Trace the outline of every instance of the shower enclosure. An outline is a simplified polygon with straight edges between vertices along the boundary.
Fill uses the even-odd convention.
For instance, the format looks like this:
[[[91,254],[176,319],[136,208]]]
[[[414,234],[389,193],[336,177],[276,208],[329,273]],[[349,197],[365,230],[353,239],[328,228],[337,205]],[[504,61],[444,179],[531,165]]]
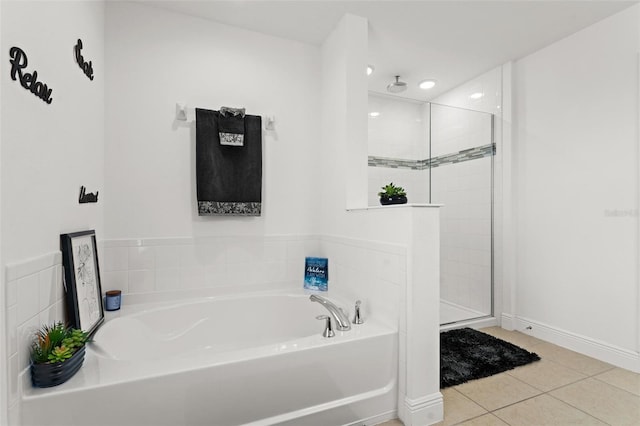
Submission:
[[[377,194],[381,186],[391,182],[406,189],[409,203],[424,203],[441,204],[441,285],[440,325],[493,316],[493,163],[495,151],[492,114],[437,104],[410,100],[371,92],[369,98],[369,205],[379,205]]]

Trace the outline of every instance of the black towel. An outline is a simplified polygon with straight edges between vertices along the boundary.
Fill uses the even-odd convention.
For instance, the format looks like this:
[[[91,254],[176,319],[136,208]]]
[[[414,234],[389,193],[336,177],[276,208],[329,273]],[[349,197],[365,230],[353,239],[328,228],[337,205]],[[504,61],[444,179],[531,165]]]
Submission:
[[[196,108],[196,169],[198,208],[199,215],[228,215],[261,216],[262,166],[262,128],[260,116],[246,115],[244,119],[244,146],[229,146],[221,145],[219,139],[219,112]]]

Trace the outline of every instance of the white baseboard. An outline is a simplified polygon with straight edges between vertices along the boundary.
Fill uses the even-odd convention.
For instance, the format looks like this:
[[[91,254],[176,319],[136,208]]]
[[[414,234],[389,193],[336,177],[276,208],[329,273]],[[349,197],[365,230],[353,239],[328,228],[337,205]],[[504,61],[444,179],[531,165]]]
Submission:
[[[438,392],[416,399],[404,398],[404,403],[399,406],[399,415],[405,426],[425,426],[437,423],[443,420],[444,414],[444,408],[442,393]]]
[[[514,317],[509,315],[503,314],[503,328],[510,329],[505,324],[505,316],[510,317],[514,329],[518,331],[555,344],[625,369],[640,373],[640,353],[622,348],[594,339],[564,330],[542,323],[522,317]]]
[[[514,316],[510,314],[502,313],[501,318],[501,327],[504,329],[509,330],[511,331],[515,329],[514,320]]]

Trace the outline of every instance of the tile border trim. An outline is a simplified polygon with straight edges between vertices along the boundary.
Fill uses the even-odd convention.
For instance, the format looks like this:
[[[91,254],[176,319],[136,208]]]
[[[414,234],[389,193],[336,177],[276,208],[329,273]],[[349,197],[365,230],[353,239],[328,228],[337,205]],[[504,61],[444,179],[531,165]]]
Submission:
[[[375,167],[415,170],[424,170],[438,167],[446,165],[459,163],[496,155],[496,144],[494,143],[463,150],[449,154],[421,160],[414,160],[384,157],[368,156],[368,166]]]
[[[104,248],[121,247],[143,247],[173,245],[194,245],[218,243],[222,241],[238,241],[247,243],[265,241],[300,241],[310,239],[320,239],[322,235],[316,234],[294,234],[290,235],[241,235],[235,236],[233,235],[184,237],[166,238],[168,237],[152,238],[109,239],[104,239],[99,242]]]

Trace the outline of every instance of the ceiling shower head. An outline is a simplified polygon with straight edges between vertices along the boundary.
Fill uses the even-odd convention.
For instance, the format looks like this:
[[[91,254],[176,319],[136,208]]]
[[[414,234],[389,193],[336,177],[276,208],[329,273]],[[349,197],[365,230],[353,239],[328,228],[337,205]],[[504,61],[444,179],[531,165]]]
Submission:
[[[391,93],[399,93],[405,91],[407,88],[407,83],[399,80],[399,76],[395,76],[396,81],[391,83],[387,86],[387,91]]]

